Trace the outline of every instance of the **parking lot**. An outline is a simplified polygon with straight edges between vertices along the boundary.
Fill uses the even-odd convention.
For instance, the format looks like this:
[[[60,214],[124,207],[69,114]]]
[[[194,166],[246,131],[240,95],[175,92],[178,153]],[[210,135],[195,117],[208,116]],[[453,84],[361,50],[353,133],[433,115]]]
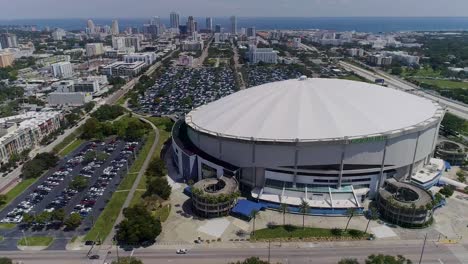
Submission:
[[[247,66],[242,69],[246,83],[246,87],[251,87],[256,86],[267,83],[272,82],[291,79],[298,78],[303,74],[292,67],[294,66],[286,65],[270,65],[268,66]]]
[[[155,115],[181,115],[187,113],[194,108],[213,101],[233,93],[237,90],[234,72],[228,67],[211,68],[207,67],[192,69],[180,67],[170,67],[157,79],[153,87],[148,88],[144,96],[139,96],[139,111]]]
[[[141,144],[137,142],[127,142],[120,140],[109,140],[105,142],[93,142],[85,143],[69,155],[62,159],[57,166],[49,171],[40,179],[0,212],[0,221],[4,223],[17,223],[17,227],[11,230],[0,230],[0,235],[4,236],[6,240],[23,236],[23,230],[26,235],[47,235],[55,237],[71,237],[61,227],[61,223],[50,221],[43,223],[35,221],[28,225],[23,224],[23,215],[27,213],[36,215],[45,211],[50,212],[56,210],[63,209],[67,218],[72,213],[78,213],[83,218],[80,227],[73,231],[73,235],[83,235],[90,229],[123,178],[134,159]],[[84,182],[79,189],[72,183],[79,179]],[[2,248],[3,241],[0,245],[0,251]]]

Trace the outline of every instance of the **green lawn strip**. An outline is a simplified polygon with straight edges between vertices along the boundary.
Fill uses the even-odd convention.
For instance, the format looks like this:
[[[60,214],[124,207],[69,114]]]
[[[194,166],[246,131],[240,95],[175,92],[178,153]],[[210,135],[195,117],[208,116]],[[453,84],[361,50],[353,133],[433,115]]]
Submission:
[[[116,220],[125,201],[129,191],[123,191],[119,192],[114,192],[114,193],[101,214],[90,231],[86,235],[83,240],[105,241],[105,239],[111,231],[114,224]]]
[[[2,236],[0,236],[0,241],[3,241],[4,239],[4,237]]]
[[[464,82],[448,80],[429,79],[419,78],[413,78],[418,81],[423,85],[426,84],[430,85],[434,85],[441,89],[450,89],[457,88],[468,89],[468,82]]]
[[[77,138],[75,140],[59,152],[59,155],[63,157],[67,155],[76,149],[83,143],[85,142],[84,140]]]
[[[24,238],[24,237],[18,241],[18,245],[21,246],[49,246],[53,241],[53,237],[43,236],[30,236],[32,237],[28,237]]]
[[[347,75],[347,76],[340,77],[340,79],[350,80],[355,81],[368,82],[370,83],[370,81],[368,81],[368,80],[356,75],[352,74],[351,75]]]
[[[6,206],[12,201],[19,195],[35,182],[35,181],[39,179],[40,177],[36,178],[34,178],[23,180],[14,187],[6,194],[7,196],[6,203],[0,206],[0,209],[4,208]]]
[[[150,151],[154,141],[155,137],[155,133],[156,132],[153,131],[149,132],[146,138],[145,144],[138,154],[136,159],[130,168],[130,172],[122,181],[118,188],[118,190],[126,190],[131,189],[132,186],[137,177],[138,173],[143,165],[144,162]]]
[[[171,209],[171,205],[165,205],[160,208],[156,209],[157,210],[152,211],[152,215],[158,219],[162,222],[165,222],[169,216]]]
[[[142,197],[145,192],[144,190],[136,190],[132,199],[130,203],[130,206],[133,206],[142,202],[143,201],[143,197]]]
[[[0,223],[0,229],[12,229],[16,227],[16,224],[12,223]]]
[[[256,230],[255,231],[251,238],[255,240],[264,240],[280,238],[339,238],[340,236],[333,235],[332,229],[316,228],[311,227],[307,227],[303,228],[298,226],[274,226],[274,227]],[[351,238],[352,237],[348,230],[347,232],[342,231],[341,237]],[[364,232],[360,231],[356,231],[361,234],[361,237],[364,237]]]
[[[80,136],[82,131],[81,127],[79,127],[72,133],[66,137],[58,144],[53,148],[53,152],[55,153],[59,153],[60,152],[67,146]]]

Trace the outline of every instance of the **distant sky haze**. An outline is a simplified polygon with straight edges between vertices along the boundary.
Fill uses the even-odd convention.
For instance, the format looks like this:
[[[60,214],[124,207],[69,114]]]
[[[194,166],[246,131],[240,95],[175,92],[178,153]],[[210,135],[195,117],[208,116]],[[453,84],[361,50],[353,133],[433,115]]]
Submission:
[[[246,17],[348,17],[365,16],[378,17],[382,16],[405,17],[430,17],[434,16],[443,17],[468,17],[468,0],[0,0],[0,20],[11,19],[57,18],[141,18],[154,16],[167,17],[171,11],[177,11],[184,17],[190,15],[199,17],[210,16],[220,17],[234,15]]]

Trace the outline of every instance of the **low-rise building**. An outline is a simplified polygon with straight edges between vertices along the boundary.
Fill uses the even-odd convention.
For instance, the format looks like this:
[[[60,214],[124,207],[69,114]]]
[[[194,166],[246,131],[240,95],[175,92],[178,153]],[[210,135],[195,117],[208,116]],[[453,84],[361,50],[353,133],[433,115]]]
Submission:
[[[273,48],[258,48],[255,46],[250,46],[248,54],[250,63],[255,64],[260,63],[258,62],[271,63],[276,64],[278,59],[278,55],[276,51],[273,50]]]
[[[54,55],[56,56],[52,56],[44,58],[39,59],[36,61],[36,65],[37,65],[40,67],[48,67],[55,63],[62,62],[69,62],[71,58],[70,55]]]
[[[92,94],[88,92],[53,92],[48,95],[47,100],[48,104],[51,106],[80,106],[85,104],[91,101],[92,99]]]
[[[178,64],[182,66],[192,67],[194,62],[194,60],[193,56],[185,55],[180,55],[178,59]]]
[[[137,61],[138,62],[128,63],[120,61],[119,62],[115,62],[109,65],[105,66],[100,69],[100,72],[108,76],[135,76],[142,72],[147,65],[145,62]]]
[[[40,112],[28,112],[24,114],[2,118],[0,118],[0,163],[3,164],[7,163],[13,155],[16,155],[27,149],[31,149],[38,145],[44,137],[60,129],[61,123],[63,116],[59,111],[42,111]]]
[[[203,50],[204,46],[203,41],[185,41],[181,42],[181,50],[184,51],[199,51]]]
[[[14,55],[12,53],[8,52],[1,52],[0,55],[0,68],[4,68],[12,65],[14,61]]]
[[[127,63],[131,63],[139,61],[143,61],[144,62],[148,65],[152,65],[156,61],[157,57],[155,53],[153,52],[149,52],[145,53],[131,53],[133,54],[124,55],[123,60]]]

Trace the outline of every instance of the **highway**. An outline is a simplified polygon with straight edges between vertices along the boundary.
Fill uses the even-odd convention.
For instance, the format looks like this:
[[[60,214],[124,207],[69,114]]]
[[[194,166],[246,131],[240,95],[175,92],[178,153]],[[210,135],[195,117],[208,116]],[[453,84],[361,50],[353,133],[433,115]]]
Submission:
[[[451,99],[427,92],[421,89],[417,86],[413,84],[391,75],[380,71],[372,72],[352,64],[340,60],[340,65],[348,71],[352,71],[356,74],[364,78],[373,82],[377,79],[380,78],[384,79],[388,86],[396,89],[412,93],[429,99],[437,102],[443,106],[447,107],[448,111],[464,119],[468,120],[468,105],[455,101]]]
[[[285,244],[280,248],[278,242],[271,244],[270,253],[271,263],[292,263],[296,264],[307,263],[336,264],[341,258],[356,258],[361,261],[371,254],[403,255],[417,264],[421,254],[422,240],[412,243],[400,242],[387,245],[383,243],[374,244],[357,242],[355,247],[352,242],[343,242],[332,245],[328,243],[302,243],[300,248]],[[257,256],[267,261],[269,249],[266,243],[252,243],[246,242],[245,246],[252,246],[248,248],[211,248],[189,249],[187,255],[177,255],[174,249],[136,249],[132,251],[125,251],[119,250],[119,257],[132,255],[140,259],[145,263],[197,264],[215,264],[227,263],[247,258],[251,256]],[[30,251],[2,252],[3,256],[11,258],[24,264],[54,264],[58,263],[77,264],[97,264],[110,263],[118,257],[114,247],[110,252],[106,249],[91,254],[100,254],[100,260],[89,260],[86,256],[88,250],[76,251],[53,251],[49,250],[36,252]],[[466,245],[444,245],[428,241],[425,248],[422,264],[464,264],[467,256],[462,252],[467,250]],[[456,257],[453,252],[461,251]]]

